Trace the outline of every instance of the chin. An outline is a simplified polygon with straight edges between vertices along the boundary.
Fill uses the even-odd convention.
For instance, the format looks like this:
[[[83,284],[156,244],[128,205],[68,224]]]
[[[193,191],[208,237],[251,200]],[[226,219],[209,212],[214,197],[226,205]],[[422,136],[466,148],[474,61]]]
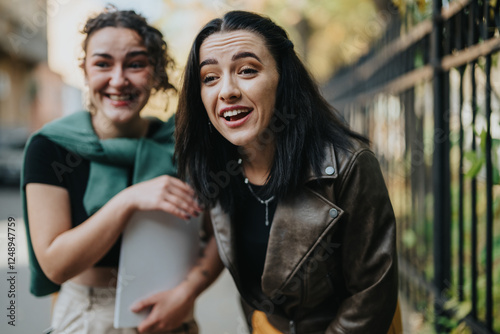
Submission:
[[[139,117],[139,112],[134,110],[124,110],[116,109],[114,110],[110,110],[105,112],[106,117],[111,121],[119,124],[120,123],[126,123],[130,121]]]
[[[230,143],[236,146],[241,147],[250,146],[257,141],[257,138],[256,137],[246,138],[248,137],[242,138],[243,137],[233,138],[235,137],[231,138],[225,137]]]

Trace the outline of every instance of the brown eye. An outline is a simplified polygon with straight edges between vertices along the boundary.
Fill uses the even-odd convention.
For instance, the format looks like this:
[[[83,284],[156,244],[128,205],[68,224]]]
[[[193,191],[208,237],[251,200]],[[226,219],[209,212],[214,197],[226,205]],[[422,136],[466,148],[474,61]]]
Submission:
[[[97,62],[96,61],[95,66],[102,68],[110,67],[108,66],[110,65],[106,62]]]
[[[253,74],[258,73],[258,71],[252,68],[246,68],[242,70],[241,73],[244,74]]]
[[[130,66],[128,67],[132,68],[137,69],[146,67],[146,64],[142,62],[134,62],[128,65]]]
[[[209,83],[215,80],[217,78],[214,76],[207,76],[203,78],[202,82],[205,84]]]

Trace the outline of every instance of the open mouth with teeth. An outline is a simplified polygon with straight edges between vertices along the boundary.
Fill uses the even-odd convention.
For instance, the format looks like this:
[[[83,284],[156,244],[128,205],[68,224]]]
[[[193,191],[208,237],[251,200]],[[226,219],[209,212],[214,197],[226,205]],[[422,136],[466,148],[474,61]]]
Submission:
[[[228,111],[224,112],[222,116],[226,121],[231,122],[237,121],[244,118],[245,117],[249,114],[250,114],[252,110],[231,110],[233,111]]]
[[[115,95],[106,94],[107,97],[113,101],[130,101],[134,99],[134,95],[133,94],[129,94]]]

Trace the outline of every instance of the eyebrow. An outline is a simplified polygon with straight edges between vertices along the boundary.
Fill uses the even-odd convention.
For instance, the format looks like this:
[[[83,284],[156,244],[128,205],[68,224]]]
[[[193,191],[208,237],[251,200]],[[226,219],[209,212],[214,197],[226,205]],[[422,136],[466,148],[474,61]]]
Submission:
[[[230,59],[233,61],[240,59],[249,57],[254,58],[261,63],[263,63],[262,62],[258,56],[252,52],[243,52],[236,54]],[[213,65],[218,64],[218,61],[216,59],[210,58],[201,62],[199,67],[201,68],[206,65]]]
[[[200,66],[200,70],[203,66],[207,65],[211,65],[218,64],[218,61],[212,58],[208,58],[210,59],[207,59],[201,62],[199,68]]]
[[[139,51],[133,51],[126,54],[126,57],[129,58],[140,56],[145,55],[143,56],[148,56],[148,54],[147,52],[142,50],[137,50]],[[95,53],[91,55],[94,57],[101,57],[109,59],[112,59],[112,56],[106,53]]]
[[[144,56],[148,57],[148,53],[144,50],[137,50],[139,51],[134,51],[127,53],[126,57],[130,57],[128,58],[139,56]]]
[[[243,58],[249,57],[254,58],[261,63],[263,63],[262,62],[258,56],[252,52],[242,52],[234,55],[233,54],[232,61],[237,60]]]

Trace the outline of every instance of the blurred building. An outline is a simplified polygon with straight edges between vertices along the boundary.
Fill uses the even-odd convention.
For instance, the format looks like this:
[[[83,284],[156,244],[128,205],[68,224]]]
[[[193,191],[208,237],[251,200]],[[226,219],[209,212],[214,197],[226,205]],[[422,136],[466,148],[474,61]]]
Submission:
[[[25,128],[32,132],[48,121],[62,115],[64,106],[69,105],[81,105],[79,92],[65,84],[59,75],[51,71],[47,64],[47,18],[54,14],[54,10],[59,6],[60,0],[0,0],[0,129]],[[72,101],[68,101],[69,96]]]
[[[47,63],[47,18],[54,14],[54,10],[61,0],[0,0],[0,182],[17,183],[22,160],[22,152],[27,136],[47,122],[62,115],[64,110],[70,105],[75,106],[81,106],[81,94],[78,90],[67,85],[63,82],[61,76],[50,70]]]

